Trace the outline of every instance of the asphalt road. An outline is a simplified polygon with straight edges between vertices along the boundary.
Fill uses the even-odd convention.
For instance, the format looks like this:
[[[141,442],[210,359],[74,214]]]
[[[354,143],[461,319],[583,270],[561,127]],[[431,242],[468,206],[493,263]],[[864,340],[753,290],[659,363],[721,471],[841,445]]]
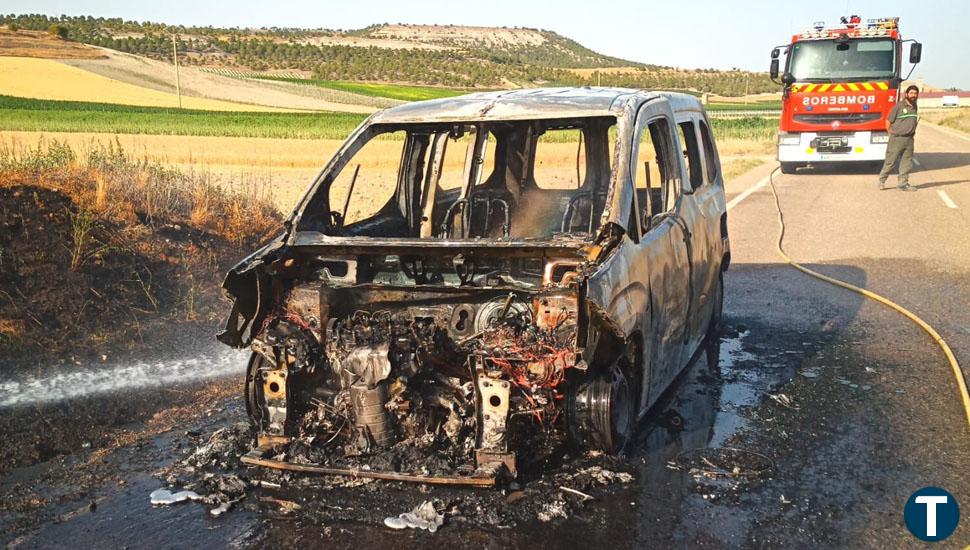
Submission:
[[[774,248],[778,231],[774,201],[769,189],[762,186],[734,206],[729,214],[734,264],[727,280],[727,315],[736,322],[748,322],[762,329],[767,354],[797,350],[797,343],[780,336],[793,330],[808,340],[824,344],[816,353],[799,357],[798,372],[818,372],[816,379],[799,376],[778,390],[790,396],[801,409],[764,422],[747,441],[786,450],[778,455],[779,475],[742,498],[740,521],[730,507],[704,513],[729,521],[690,525],[685,531],[705,532],[720,543],[813,544],[860,547],[918,547],[902,524],[902,505],[913,491],[928,484],[946,487],[962,503],[970,502],[970,437],[952,373],[940,351],[918,327],[885,307],[806,276],[781,264]],[[918,165],[911,179],[918,192],[878,191],[876,173],[843,168],[807,169],[774,178],[786,222],[785,251],[797,262],[891,298],[935,326],[960,359],[965,373],[970,373],[970,138],[923,124],[917,136],[916,155]],[[970,521],[964,520],[956,533],[942,545],[962,548],[970,542]],[[727,189],[730,200],[745,192],[763,174],[747,174],[748,181],[733,182]],[[727,526],[740,527],[736,538],[724,539]],[[774,502],[775,512],[753,504]]]
[[[375,485],[343,491],[301,492],[300,498],[319,501],[360,498],[358,519],[320,522],[282,514],[259,495],[250,496],[232,512],[214,519],[198,504],[153,510],[146,495],[160,484],[150,473],[184,451],[184,429],[205,433],[240,419],[243,413],[236,397],[178,424],[180,428],[118,448],[85,450],[43,464],[10,472],[0,478],[0,542],[22,547],[142,547],[309,546],[408,547],[421,546],[530,547],[604,545],[611,547],[923,547],[902,525],[902,505],[914,490],[929,485],[947,488],[963,506],[965,516],[958,530],[940,548],[964,548],[970,540],[970,438],[950,369],[936,346],[912,323],[882,306],[810,278],[781,263],[774,250],[778,230],[773,195],[761,183],[771,167],[763,166],[727,185],[733,263],[726,277],[725,325],[719,366],[712,372],[700,363],[688,372],[647,421],[627,464],[636,477],[634,484],[599,493],[576,514],[549,522],[519,521],[516,526],[486,526],[450,521],[436,534],[384,529],[367,503],[405,512],[404,504],[427,498],[474,500],[473,494]],[[970,370],[970,139],[923,124],[917,137],[916,193],[876,190],[876,174],[843,168],[807,170],[774,178],[787,223],[786,250],[796,261],[890,297],[933,324]],[[671,429],[667,421],[674,411],[684,420],[683,429]]]

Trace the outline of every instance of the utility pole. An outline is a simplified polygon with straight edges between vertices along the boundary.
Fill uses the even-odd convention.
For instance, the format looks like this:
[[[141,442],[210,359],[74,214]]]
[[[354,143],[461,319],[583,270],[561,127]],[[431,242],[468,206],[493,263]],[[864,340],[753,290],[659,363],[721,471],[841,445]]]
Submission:
[[[181,110],[182,107],[182,102],[180,88],[180,81],[178,60],[177,53],[177,49],[176,34],[172,33],[173,52],[173,56],[175,68],[176,84],[176,88],[178,99],[178,105]]]

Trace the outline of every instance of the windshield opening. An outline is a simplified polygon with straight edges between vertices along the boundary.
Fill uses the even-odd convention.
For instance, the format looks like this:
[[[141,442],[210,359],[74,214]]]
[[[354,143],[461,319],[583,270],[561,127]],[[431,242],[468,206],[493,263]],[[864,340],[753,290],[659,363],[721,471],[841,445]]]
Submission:
[[[792,45],[791,50],[789,71],[797,81],[808,81],[886,79],[894,78],[896,71],[896,53],[895,42],[891,39],[856,39],[848,41],[826,40],[800,41]]]
[[[598,228],[612,178],[615,117],[591,117],[576,119],[505,121],[482,123],[417,124],[371,127],[364,131],[331,166],[301,215],[298,231],[315,231],[334,236],[463,240],[469,239],[546,240],[562,235],[592,235]]]

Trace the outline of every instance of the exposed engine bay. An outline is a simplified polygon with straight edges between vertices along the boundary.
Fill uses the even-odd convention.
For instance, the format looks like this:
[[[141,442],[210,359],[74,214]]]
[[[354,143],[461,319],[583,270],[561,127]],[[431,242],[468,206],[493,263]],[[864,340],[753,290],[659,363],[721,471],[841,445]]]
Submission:
[[[493,270],[473,284],[461,286],[435,285],[341,284],[332,280],[335,272],[354,278],[381,279],[395,258],[382,255],[350,259],[314,258],[301,268],[289,261],[293,275],[303,280],[282,292],[255,332],[246,386],[247,409],[259,434],[260,448],[249,455],[249,462],[264,465],[285,464],[323,473],[388,473],[392,478],[433,478],[443,482],[487,485],[504,476],[514,476],[520,465],[542,460],[571,440],[590,446],[610,446],[610,435],[603,436],[597,419],[615,414],[616,398],[597,394],[599,386],[581,383],[588,379],[584,347],[588,313],[580,304],[579,261],[542,263],[525,260],[505,260],[525,269]],[[435,272],[435,266],[423,266],[425,272]]]

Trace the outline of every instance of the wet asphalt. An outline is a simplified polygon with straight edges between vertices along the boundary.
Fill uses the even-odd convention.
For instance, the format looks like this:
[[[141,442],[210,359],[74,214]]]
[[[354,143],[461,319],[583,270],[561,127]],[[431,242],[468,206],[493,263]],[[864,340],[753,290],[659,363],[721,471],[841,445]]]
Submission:
[[[432,545],[499,548],[575,546],[706,548],[777,547],[916,548],[926,546],[908,534],[902,520],[902,505],[915,489],[931,485],[945,488],[970,510],[970,438],[951,372],[938,348],[912,323],[879,305],[812,279],[781,263],[774,251],[777,228],[773,198],[763,187],[730,210],[733,263],[726,277],[725,319],[720,357],[714,368],[701,358],[677,383],[644,422],[626,463],[636,482],[606,490],[564,519],[489,526],[448,520],[438,533],[390,531],[363,512],[324,522],[282,513],[268,498],[295,498],[257,488],[246,497],[253,503],[215,519],[198,503],[153,509],[147,494],[164,484],[151,474],[185,453],[185,431],[206,433],[244,418],[242,406],[234,396],[169,430],[113,449],[84,449],[37,465],[7,471],[0,480],[0,496],[7,502],[0,517],[0,542],[17,547],[127,547],[131,548],[348,546],[396,548]],[[891,297],[935,326],[970,371],[970,142],[924,125],[917,137],[917,192],[877,191],[875,174],[847,168],[805,170],[774,179],[788,223],[786,248],[792,257],[815,269]],[[370,485],[333,492],[304,489],[299,498],[353,503],[358,491],[360,506],[383,506],[402,512],[426,498],[476,500],[475,493]],[[970,543],[970,512],[966,512],[959,528],[940,548],[962,548]],[[763,166],[727,185],[729,200],[767,174]],[[89,472],[95,454],[102,465],[92,474],[73,478],[72,472]],[[941,189],[958,208],[946,205]],[[235,380],[223,381],[231,395]]]

